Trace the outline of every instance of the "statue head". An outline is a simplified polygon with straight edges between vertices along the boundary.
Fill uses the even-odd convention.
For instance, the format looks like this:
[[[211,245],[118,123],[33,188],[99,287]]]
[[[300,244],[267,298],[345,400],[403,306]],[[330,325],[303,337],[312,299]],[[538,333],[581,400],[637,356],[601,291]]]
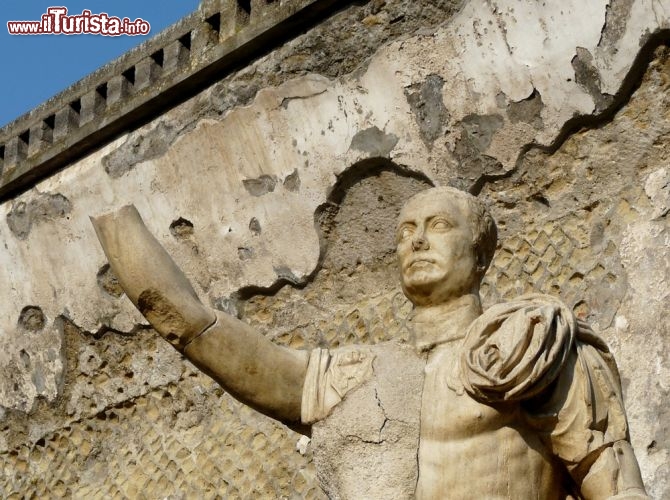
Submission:
[[[466,294],[478,293],[481,281],[492,259],[497,241],[497,232],[495,224],[483,203],[474,196],[451,187],[438,187],[422,191],[407,201],[400,213],[396,234],[397,252],[400,269],[402,287],[405,294],[415,305],[434,305],[444,303]]]

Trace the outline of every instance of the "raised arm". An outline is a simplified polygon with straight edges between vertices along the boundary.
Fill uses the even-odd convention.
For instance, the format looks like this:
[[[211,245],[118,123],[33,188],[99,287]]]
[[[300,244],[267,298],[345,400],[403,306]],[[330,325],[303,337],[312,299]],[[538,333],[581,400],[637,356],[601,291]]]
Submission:
[[[155,330],[198,367],[219,383],[231,394],[241,401],[270,416],[287,423],[299,422],[302,393],[308,358],[308,352],[288,349],[274,344],[244,322],[221,312],[205,307],[199,299],[187,278],[160,244],[147,229],[134,206],[125,206],[116,212],[91,219],[98,237],[111,266],[126,294]]]

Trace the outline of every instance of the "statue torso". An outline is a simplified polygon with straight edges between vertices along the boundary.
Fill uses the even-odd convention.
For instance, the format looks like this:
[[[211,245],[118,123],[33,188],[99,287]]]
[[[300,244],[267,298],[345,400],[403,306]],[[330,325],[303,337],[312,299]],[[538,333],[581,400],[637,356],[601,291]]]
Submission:
[[[360,383],[339,385],[348,389],[338,391],[344,399],[334,405],[330,414],[313,426],[314,457],[321,483],[330,498],[373,499],[379,498],[460,499],[482,498],[503,499],[558,499],[566,496],[562,488],[562,468],[555,463],[538,436],[526,428],[519,403],[490,406],[476,401],[464,390],[458,374],[463,338],[466,328],[478,313],[471,308],[464,308],[458,313],[430,319],[428,323],[415,322],[418,348],[393,342],[372,346],[354,346],[347,349],[373,361],[371,373]],[[336,351],[331,363],[339,366],[337,378],[346,380],[347,362],[340,362]]]
[[[419,476],[416,497],[420,499],[467,499],[471,498],[514,499],[528,498],[543,499],[565,498],[561,488],[561,475],[552,464],[551,458],[537,436],[525,428],[519,404],[510,404],[496,408],[479,403],[465,393],[453,368],[459,364],[460,348],[459,340],[434,347],[429,355],[426,367],[422,398],[420,442],[419,451]]]
[[[349,392],[328,417],[313,426],[314,459],[322,486],[331,499],[360,499],[417,498],[421,499],[522,498],[551,499],[566,498],[561,489],[561,479],[543,445],[535,435],[524,428],[518,405],[496,408],[478,403],[462,390],[452,374],[454,365],[458,360],[458,346],[450,343],[437,346],[427,356],[418,354],[409,346],[392,342],[363,349],[374,356],[373,373],[369,380]]]

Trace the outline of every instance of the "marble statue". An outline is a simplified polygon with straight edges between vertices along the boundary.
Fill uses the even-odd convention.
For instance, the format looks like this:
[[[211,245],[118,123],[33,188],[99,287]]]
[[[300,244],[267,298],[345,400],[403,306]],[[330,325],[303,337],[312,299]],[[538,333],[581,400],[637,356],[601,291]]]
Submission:
[[[111,266],[129,298],[152,325],[171,344],[239,400],[272,417],[311,434],[319,479],[329,498],[370,498],[641,499],[647,497],[629,438],[617,367],[605,343],[556,298],[535,293],[482,311],[478,288],[496,249],[496,226],[480,200],[450,187],[428,189],[411,198],[402,209],[397,228],[397,252],[403,292],[415,306],[411,319],[413,343],[388,342],[373,346],[349,346],[336,349],[292,350],[274,344],[242,321],[204,306],[183,274],[145,226],[132,205],[92,221]]]

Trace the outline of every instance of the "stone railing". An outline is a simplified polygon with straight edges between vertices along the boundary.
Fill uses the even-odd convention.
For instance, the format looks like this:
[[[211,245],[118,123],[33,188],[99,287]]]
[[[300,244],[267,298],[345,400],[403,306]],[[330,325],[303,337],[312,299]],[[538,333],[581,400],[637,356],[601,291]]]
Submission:
[[[182,102],[251,59],[280,44],[349,2],[345,0],[203,0],[196,11],[169,28],[86,77],[16,120],[0,129],[0,201],[4,201],[48,175],[72,162],[120,134],[149,120],[170,107]]]

